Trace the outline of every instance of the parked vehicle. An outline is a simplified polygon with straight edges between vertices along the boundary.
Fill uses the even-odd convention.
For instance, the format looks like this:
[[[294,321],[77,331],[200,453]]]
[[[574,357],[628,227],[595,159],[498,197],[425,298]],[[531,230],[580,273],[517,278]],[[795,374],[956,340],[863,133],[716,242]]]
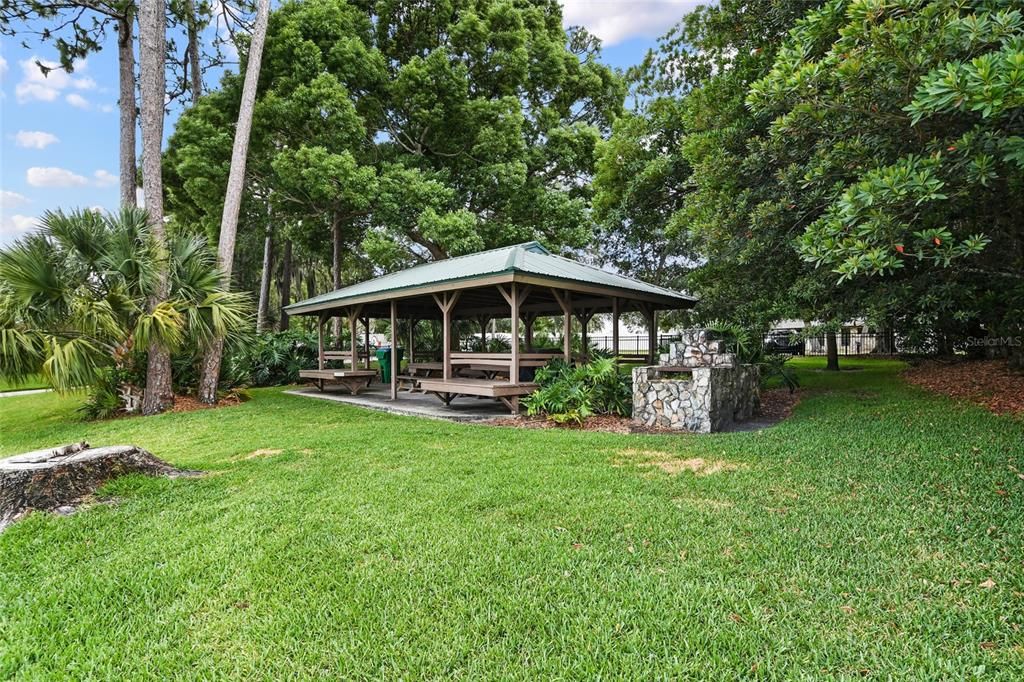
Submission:
[[[765,353],[797,355],[803,355],[805,352],[805,344],[796,331],[790,330],[776,330],[768,333],[765,338],[764,345]]]

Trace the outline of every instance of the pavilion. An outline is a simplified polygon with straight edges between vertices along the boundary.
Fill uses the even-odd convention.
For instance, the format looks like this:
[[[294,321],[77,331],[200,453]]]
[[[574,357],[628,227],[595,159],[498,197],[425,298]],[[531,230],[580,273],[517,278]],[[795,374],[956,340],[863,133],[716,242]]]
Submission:
[[[558,355],[571,362],[571,323],[574,316],[581,322],[581,348],[587,348],[587,324],[596,313],[612,313],[612,353],[618,356],[618,317],[624,313],[640,313],[646,321],[650,337],[648,359],[652,365],[657,349],[657,311],[692,308],[696,302],[693,297],[552,254],[535,241],[415,266],[289,305],[284,309],[291,315],[318,316],[318,369],[302,371],[302,376],[319,381],[320,385],[347,372],[325,369],[326,360],[342,360],[352,364],[350,375],[369,374],[369,355],[365,355],[366,370],[358,371],[360,359],[356,330],[358,320],[390,319],[391,348],[399,348],[398,320],[409,320],[410,342],[417,321],[440,320],[443,340],[439,363],[417,363],[410,343],[409,375],[400,375],[397,353],[391,353],[390,398],[398,400],[400,383],[412,381],[419,390],[439,396],[446,404],[459,395],[484,396],[499,399],[516,412],[519,397],[535,391],[537,385],[524,377],[524,368],[539,367]],[[478,320],[484,327],[490,319],[510,319],[512,344],[509,353],[469,353],[453,350],[452,327],[454,319]],[[533,323],[542,316],[558,316],[563,318],[563,347],[561,353],[535,353],[531,343]],[[352,348],[342,353],[324,351],[323,325],[333,317],[347,317]]]

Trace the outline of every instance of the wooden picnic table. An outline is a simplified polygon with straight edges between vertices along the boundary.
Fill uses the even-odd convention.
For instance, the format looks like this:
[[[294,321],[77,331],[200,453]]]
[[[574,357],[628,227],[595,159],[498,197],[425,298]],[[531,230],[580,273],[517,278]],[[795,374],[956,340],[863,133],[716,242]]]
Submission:
[[[377,375],[375,370],[346,370],[319,369],[315,370],[300,370],[299,374],[301,378],[313,380],[322,392],[326,382],[339,384],[348,390],[351,394],[356,395],[360,391],[368,387]]]

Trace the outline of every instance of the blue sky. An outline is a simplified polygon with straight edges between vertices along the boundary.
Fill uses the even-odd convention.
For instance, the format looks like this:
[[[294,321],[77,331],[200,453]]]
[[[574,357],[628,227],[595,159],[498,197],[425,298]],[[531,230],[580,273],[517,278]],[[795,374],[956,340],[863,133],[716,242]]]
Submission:
[[[8,243],[33,228],[36,218],[48,209],[83,207],[116,208],[118,201],[118,143],[116,35],[111,34],[108,47],[79,63],[72,75],[57,70],[44,77],[34,62],[53,63],[56,59],[56,51],[40,43],[22,47],[20,38],[0,37],[0,244]],[[693,0],[564,0],[566,25],[583,25],[604,40],[604,62],[623,68],[639,62],[648,48],[687,11],[698,3]],[[169,132],[174,116],[166,124]]]

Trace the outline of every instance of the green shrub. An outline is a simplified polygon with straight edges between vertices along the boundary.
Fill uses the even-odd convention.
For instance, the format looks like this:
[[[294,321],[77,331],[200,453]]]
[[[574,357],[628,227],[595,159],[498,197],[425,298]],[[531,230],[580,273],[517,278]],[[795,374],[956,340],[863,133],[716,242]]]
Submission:
[[[227,362],[227,380],[232,385],[269,386],[293,383],[299,381],[299,370],[317,367],[317,340],[315,334],[294,330],[279,332],[267,332],[261,333],[232,349]]]
[[[728,350],[736,355],[737,361],[742,364],[757,365],[760,370],[760,377],[762,384],[777,376],[792,394],[800,385],[796,373],[786,366],[792,356],[781,354],[764,353],[763,336],[737,324],[713,319],[704,326],[724,341]]]
[[[111,368],[103,369],[94,383],[88,386],[88,393],[85,401],[78,410],[87,420],[95,420],[111,418],[123,410],[125,404],[121,396],[121,388],[133,385],[133,377],[132,373],[122,368]],[[141,396],[141,389],[137,390]]]
[[[587,417],[597,414],[630,416],[632,406],[632,386],[630,377],[620,373],[616,359],[606,357],[595,359],[588,363],[573,366],[560,359],[554,359],[536,372],[535,379],[540,388],[524,400],[529,415],[543,414],[556,423],[574,422],[580,425]]]

